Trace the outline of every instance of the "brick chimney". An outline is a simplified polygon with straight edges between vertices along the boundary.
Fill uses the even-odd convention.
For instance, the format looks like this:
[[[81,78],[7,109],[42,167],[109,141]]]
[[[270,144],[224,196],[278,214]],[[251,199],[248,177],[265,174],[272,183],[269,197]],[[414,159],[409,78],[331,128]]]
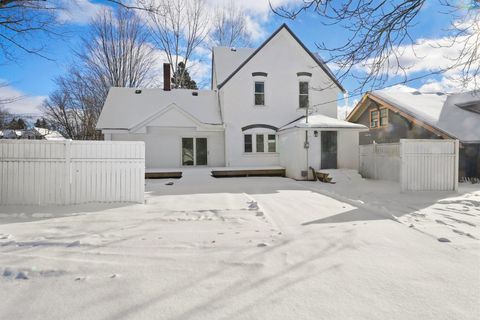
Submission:
[[[164,63],[163,66],[163,75],[164,91],[170,91],[171,89],[171,68],[169,63]]]

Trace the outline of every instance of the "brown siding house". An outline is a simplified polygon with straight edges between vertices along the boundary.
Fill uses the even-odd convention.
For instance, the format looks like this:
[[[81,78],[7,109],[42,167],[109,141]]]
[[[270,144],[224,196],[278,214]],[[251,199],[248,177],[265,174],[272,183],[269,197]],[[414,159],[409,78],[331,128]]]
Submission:
[[[413,90],[407,92],[403,90],[389,89],[367,93],[347,117],[347,121],[362,124],[368,127],[369,131],[359,133],[359,143],[363,145],[375,143],[395,143],[402,139],[456,139],[460,141],[459,178],[480,178],[480,92],[474,92],[449,95],[442,93],[423,93]]]

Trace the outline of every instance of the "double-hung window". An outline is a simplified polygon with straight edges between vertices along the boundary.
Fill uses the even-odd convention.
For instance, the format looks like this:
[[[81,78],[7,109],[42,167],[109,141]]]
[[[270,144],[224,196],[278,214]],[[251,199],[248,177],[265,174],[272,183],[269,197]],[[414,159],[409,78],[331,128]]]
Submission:
[[[268,152],[276,152],[276,135],[274,134],[269,134],[268,137]]]
[[[299,84],[299,107],[302,108],[308,108],[309,104],[309,82],[305,81],[300,81]]]
[[[255,81],[254,88],[254,100],[255,106],[264,106],[265,104],[265,82],[263,81]]]
[[[377,110],[372,110],[370,113],[370,128],[377,128],[379,125],[379,111]]]
[[[388,125],[388,109],[384,108],[382,109],[380,109],[380,121],[379,123],[380,127],[383,127]]]
[[[245,134],[244,137],[244,152],[247,153],[251,153],[253,151],[252,144],[252,135],[250,134]]]
[[[377,128],[384,127],[388,125],[388,109],[384,108],[383,108],[379,110],[378,109],[372,110],[370,112],[370,128]]]
[[[256,152],[264,152],[264,135],[262,134],[257,134],[256,137]]]

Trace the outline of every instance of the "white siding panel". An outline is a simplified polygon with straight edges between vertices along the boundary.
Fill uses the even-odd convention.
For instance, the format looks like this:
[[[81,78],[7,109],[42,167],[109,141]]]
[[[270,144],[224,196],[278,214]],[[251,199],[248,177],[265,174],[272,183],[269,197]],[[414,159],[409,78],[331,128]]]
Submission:
[[[0,205],[36,205],[59,204],[76,204],[94,202],[143,202],[144,188],[145,158],[145,148],[143,142],[85,141],[47,141],[1,140],[0,145]]]

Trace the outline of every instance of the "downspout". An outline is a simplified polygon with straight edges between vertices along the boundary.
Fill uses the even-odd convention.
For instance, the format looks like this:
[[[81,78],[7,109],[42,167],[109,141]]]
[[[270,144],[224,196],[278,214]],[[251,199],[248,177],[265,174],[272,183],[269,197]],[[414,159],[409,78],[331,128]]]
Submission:
[[[305,116],[307,127],[305,131],[305,136],[304,147],[306,151],[306,179],[308,182],[309,178],[309,150],[308,131],[308,123],[309,107],[307,103],[306,112],[306,118]]]

